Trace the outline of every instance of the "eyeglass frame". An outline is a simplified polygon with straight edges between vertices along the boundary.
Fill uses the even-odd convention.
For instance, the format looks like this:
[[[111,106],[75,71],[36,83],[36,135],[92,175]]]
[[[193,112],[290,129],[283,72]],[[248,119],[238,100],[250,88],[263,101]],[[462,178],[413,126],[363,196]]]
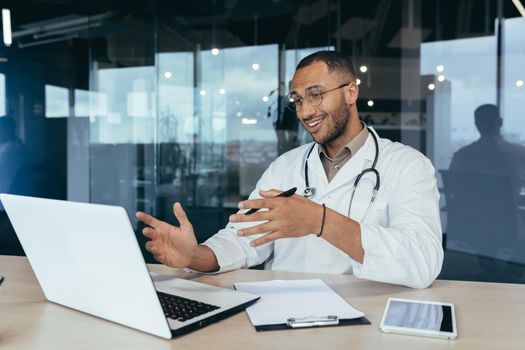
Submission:
[[[323,91],[318,94],[321,96],[319,100],[320,102],[317,104],[312,104],[308,99],[308,91],[305,97],[300,97],[301,100],[306,100],[307,103],[312,107],[317,107],[321,105],[323,101],[324,97],[324,95],[328,93],[342,88],[346,86],[348,86],[355,82],[351,81],[352,82],[345,83],[338,86],[334,88],[324,91]],[[287,100],[286,106],[294,111],[298,110],[296,103],[291,100],[295,99],[292,97],[292,93],[289,93],[286,97],[286,102]],[[299,108],[302,108],[303,101],[302,103],[301,101],[301,107]]]

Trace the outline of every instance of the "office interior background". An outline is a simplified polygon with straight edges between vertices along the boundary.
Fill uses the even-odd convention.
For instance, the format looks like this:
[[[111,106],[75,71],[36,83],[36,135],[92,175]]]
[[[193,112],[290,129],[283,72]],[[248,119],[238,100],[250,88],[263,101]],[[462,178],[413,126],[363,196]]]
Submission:
[[[139,209],[176,224],[171,208],[173,201],[180,201],[187,211],[200,243],[224,226],[239,201],[247,197],[265,168],[280,154],[312,140],[288,108],[285,96],[297,62],[317,50],[337,50],[353,58],[360,90],[358,106],[361,118],[376,129],[379,135],[412,146],[430,158],[435,167],[440,192],[445,258],[440,278],[525,283],[525,112],[525,20],[513,0],[380,0],[358,1],[334,0],[258,0],[132,1],[23,0],[2,2],[4,31],[9,17],[13,43],[0,43],[0,192],[123,206],[128,211],[146,260],[153,263],[133,214]],[[25,254],[0,204],[0,254],[17,255]],[[475,110],[488,103],[494,108],[481,108],[480,122],[475,124]],[[480,139],[480,129],[493,131]],[[499,130],[498,115],[503,119]]]

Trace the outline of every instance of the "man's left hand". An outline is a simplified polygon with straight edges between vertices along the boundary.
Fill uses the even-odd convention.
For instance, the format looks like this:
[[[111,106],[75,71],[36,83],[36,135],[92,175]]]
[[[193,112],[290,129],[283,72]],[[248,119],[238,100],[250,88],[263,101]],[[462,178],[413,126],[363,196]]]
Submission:
[[[229,219],[232,223],[242,222],[267,221],[263,223],[255,226],[237,231],[238,236],[248,236],[260,234],[264,234],[263,236],[250,242],[252,246],[257,246],[271,242],[277,239],[286,238],[301,237],[310,234],[316,233],[320,230],[323,212],[323,207],[298,194],[287,198],[281,197],[274,197],[282,192],[274,189],[266,191],[260,191],[261,199],[247,200],[239,203],[239,209],[267,208],[267,211],[259,211],[250,215],[240,214],[231,215]]]

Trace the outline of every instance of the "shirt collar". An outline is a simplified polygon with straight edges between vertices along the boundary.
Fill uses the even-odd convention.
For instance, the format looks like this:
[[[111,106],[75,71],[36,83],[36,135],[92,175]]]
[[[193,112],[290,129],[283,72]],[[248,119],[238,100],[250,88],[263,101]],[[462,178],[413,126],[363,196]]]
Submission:
[[[318,151],[319,155],[328,159],[332,161],[344,155],[345,153],[350,152],[350,156],[353,156],[365,143],[368,137],[369,133],[368,129],[363,121],[361,121],[363,128],[357,135],[348,142],[334,158],[330,158],[327,154],[326,150],[324,145],[319,144]]]

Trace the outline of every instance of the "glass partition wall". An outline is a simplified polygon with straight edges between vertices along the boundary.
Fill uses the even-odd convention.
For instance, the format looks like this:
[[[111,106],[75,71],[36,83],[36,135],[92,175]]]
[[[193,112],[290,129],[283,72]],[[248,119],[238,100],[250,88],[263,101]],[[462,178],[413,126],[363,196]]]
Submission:
[[[279,155],[312,139],[286,107],[285,97],[297,62],[317,50],[337,50],[353,58],[360,90],[358,106],[361,118],[384,137],[410,145],[430,157],[435,167],[440,191],[445,257],[441,278],[525,283],[525,169],[525,126],[520,108],[525,99],[525,21],[511,1],[377,0],[362,2],[335,0],[222,1],[208,0],[189,2],[135,0],[126,2],[37,1],[5,1],[2,6],[11,11],[12,45],[0,44],[0,191],[123,206],[129,214],[141,246],[144,242],[132,213],[141,209],[176,224],[171,204],[179,200],[186,209],[201,242],[224,226],[239,201],[247,197],[268,165]],[[0,207],[0,254],[23,254],[2,207]],[[143,249],[147,262],[154,259]]]

